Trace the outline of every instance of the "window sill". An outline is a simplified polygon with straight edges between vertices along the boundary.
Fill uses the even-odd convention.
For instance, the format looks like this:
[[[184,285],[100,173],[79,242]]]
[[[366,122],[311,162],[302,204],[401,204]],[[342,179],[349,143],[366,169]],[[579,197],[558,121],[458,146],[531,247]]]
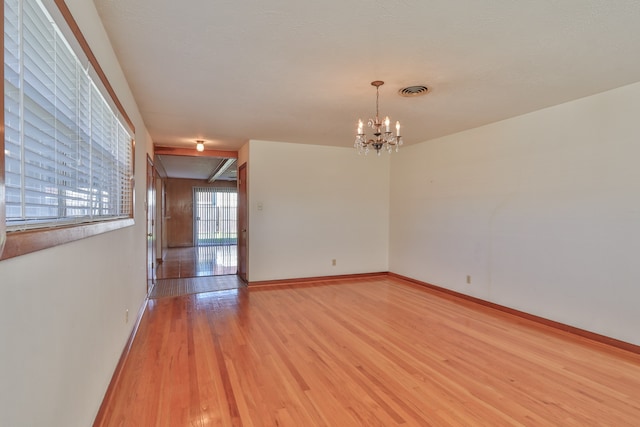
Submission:
[[[47,229],[41,229],[25,231],[7,232],[4,250],[0,256],[0,260],[11,258],[78,240],[126,227],[136,224],[133,218],[122,219],[62,227]]]

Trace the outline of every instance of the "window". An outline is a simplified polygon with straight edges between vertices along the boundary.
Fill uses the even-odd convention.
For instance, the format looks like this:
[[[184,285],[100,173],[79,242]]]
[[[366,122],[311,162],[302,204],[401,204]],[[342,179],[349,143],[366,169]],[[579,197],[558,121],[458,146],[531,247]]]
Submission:
[[[4,0],[4,183],[5,189],[4,208],[6,229],[9,243],[13,232],[133,218],[133,126],[125,113],[62,0],[55,0],[57,6],[50,0]]]

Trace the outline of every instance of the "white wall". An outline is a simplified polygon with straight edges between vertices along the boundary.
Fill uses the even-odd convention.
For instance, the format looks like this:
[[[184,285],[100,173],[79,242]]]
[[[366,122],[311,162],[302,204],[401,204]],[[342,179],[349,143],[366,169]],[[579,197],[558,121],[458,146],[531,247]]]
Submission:
[[[136,126],[136,191],[135,226],[123,229],[0,262],[0,426],[18,426],[84,427],[92,424],[123,348],[131,332],[135,318],[144,301],[146,293],[146,250],[144,201],[145,189],[146,152],[152,149],[151,142],[92,2],[84,0],[65,0],[124,106]],[[125,323],[125,312],[129,309],[129,321]]]
[[[388,271],[389,170],[389,157],[358,156],[353,148],[332,147],[261,141],[250,141],[248,166],[249,204],[249,282],[258,281]],[[332,266],[332,259],[336,259],[336,266]]]
[[[391,160],[390,271],[557,321],[640,345],[640,261],[640,87],[639,83],[465,132],[407,147]],[[472,284],[466,284],[466,275],[471,275]]]

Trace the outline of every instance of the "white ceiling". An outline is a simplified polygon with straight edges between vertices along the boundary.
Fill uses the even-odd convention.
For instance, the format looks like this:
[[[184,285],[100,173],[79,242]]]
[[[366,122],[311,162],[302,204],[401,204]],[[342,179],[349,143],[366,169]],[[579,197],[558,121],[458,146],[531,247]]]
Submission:
[[[195,157],[179,155],[163,155],[155,155],[156,167],[160,169],[162,177],[182,179],[210,180],[218,171],[220,173],[215,176],[215,180],[222,181],[235,181],[237,178],[237,167],[235,159],[230,159],[234,162],[227,166],[228,159],[215,157]]]
[[[194,139],[206,139],[208,148],[235,150],[250,139],[306,143],[352,147],[357,118],[367,119],[375,113],[375,90],[369,83],[379,78],[387,83],[381,87],[380,112],[402,122],[405,143],[416,143],[632,83],[640,80],[640,1],[634,0],[433,0],[390,0],[386,1],[340,0],[307,1],[291,0],[180,0],[94,0],[153,140],[157,145],[194,147]],[[401,87],[422,84],[429,86],[432,92],[423,97],[403,98],[396,93]]]

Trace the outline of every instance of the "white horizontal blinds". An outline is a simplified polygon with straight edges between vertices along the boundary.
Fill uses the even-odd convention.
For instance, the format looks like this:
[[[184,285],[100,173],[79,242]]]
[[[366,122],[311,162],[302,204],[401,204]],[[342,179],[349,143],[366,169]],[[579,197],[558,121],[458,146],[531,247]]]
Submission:
[[[219,232],[221,236],[222,244],[231,245],[237,245],[237,187],[223,187],[221,188],[216,188],[215,198],[218,209]]]
[[[21,110],[21,88],[22,84],[19,41],[20,35],[20,3],[16,1],[4,1],[4,85],[5,154],[5,190],[6,214],[7,218],[19,216],[21,212],[22,165],[21,144],[22,115]]]
[[[5,0],[5,124],[7,131],[5,152],[6,160],[6,208],[8,229],[20,229],[99,220],[130,216],[132,211],[131,200],[132,148],[131,137],[91,77],[89,69],[84,67],[45,8],[39,0]]]
[[[79,168],[77,174],[77,189],[87,189],[86,191],[78,191],[79,193],[75,214],[79,216],[91,216],[91,193],[88,189],[92,187],[91,170],[91,142],[92,130],[91,119],[92,115],[91,100],[91,94],[92,86],[89,79],[79,79],[78,84],[78,97],[77,101],[78,111],[77,162],[82,165],[89,165],[89,168]]]
[[[196,246],[207,245],[233,245],[237,244],[237,191],[235,187],[194,187],[195,220],[196,222],[195,233]]]

